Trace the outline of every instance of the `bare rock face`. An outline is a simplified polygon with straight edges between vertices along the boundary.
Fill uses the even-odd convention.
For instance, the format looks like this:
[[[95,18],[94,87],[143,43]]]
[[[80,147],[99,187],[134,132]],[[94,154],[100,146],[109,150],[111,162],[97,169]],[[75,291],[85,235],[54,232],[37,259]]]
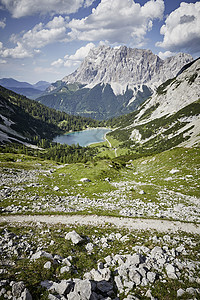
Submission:
[[[100,47],[92,49],[79,68],[73,73],[63,78],[62,82],[71,83],[77,82],[88,85],[87,87],[91,88],[99,84],[110,84],[115,95],[117,95],[125,93],[127,89],[131,89],[135,92],[142,89],[142,86],[145,85],[154,90],[162,83],[168,79],[176,76],[176,75],[184,65],[193,60],[189,54],[180,53],[175,56],[163,60],[149,50],[127,48],[126,46],[112,48],[108,46],[100,46]]]

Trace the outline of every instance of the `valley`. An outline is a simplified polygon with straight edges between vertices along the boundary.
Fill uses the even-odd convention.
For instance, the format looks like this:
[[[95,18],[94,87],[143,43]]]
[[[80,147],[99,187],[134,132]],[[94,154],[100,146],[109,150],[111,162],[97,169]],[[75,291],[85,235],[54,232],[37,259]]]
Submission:
[[[161,84],[149,98],[128,114],[101,121],[79,116],[73,116],[47,107],[40,103],[0,87],[0,139],[1,145],[0,164],[0,299],[8,299],[27,300],[36,299],[115,300],[150,300],[199,299],[200,295],[200,180],[200,152],[199,143],[200,87],[199,59],[184,67],[178,75]],[[78,132],[84,129],[109,127],[113,130],[107,133],[104,141],[86,146],[61,144],[53,142],[54,137],[67,132]],[[110,52],[110,49],[103,47],[103,51]],[[75,89],[74,85],[70,82],[70,89]],[[123,49],[126,57],[128,50]]]

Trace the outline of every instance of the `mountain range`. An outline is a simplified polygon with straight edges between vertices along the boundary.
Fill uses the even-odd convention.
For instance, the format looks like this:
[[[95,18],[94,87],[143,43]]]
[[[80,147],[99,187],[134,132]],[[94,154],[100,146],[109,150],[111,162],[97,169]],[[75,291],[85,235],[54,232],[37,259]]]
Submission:
[[[49,82],[44,81],[40,81],[33,85],[27,82],[21,82],[16,80],[12,78],[3,78],[1,79],[0,80],[0,85],[17,93],[26,96],[31,99],[35,99],[43,94],[43,92],[47,89],[50,84]]]
[[[43,96],[37,98],[38,101],[50,107],[72,114],[76,114],[84,116],[88,116],[98,120],[106,119],[131,112],[135,110],[150,96],[156,91],[157,87],[168,79],[175,77],[182,67],[194,59],[188,54],[180,53],[167,59],[163,60],[149,50],[127,48],[126,46],[112,48],[107,46],[98,46],[100,47],[91,49],[88,55],[84,60],[80,67],[76,71],[60,80],[50,85]]]
[[[75,116],[70,116],[63,112],[56,111],[45,106],[33,100],[28,99],[0,86],[0,141],[4,143],[9,142],[17,142],[24,143],[32,140],[34,136],[50,139],[60,131],[80,130],[89,126],[108,126],[115,128],[109,135],[113,138],[118,141],[120,148],[130,149],[132,153],[143,155],[159,152],[169,149],[175,146],[186,146],[188,147],[199,146],[200,136],[199,128],[200,124],[200,58],[187,64],[181,69],[176,77],[169,79],[159,86],[154,94],[150,97],[134,112],[111,119],[103,123],[94,123],[94,121]]]
[[[173,79],[169,79],[164,83],[158,87],[156,92],[147,100],[142,104],[138,110],[130,114],[112,120],[112,125],[118,128],[109,134],[120,142],[120,147],[127,147],[139,153],[152,153],[164,151],[178,145],[179,146],[192,147],[199,146],[200,142],[200,58],[183,67],[177,76]]]

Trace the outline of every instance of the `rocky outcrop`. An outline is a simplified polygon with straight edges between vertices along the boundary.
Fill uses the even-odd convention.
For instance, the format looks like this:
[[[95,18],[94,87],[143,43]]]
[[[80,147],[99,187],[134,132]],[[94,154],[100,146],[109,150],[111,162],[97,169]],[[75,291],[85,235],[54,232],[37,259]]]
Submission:
[[[88,55],[85,59],[80,67],[73,73],[63,78],[63,82],[70,83],[78,82],[82,84],[86,84],[89,88],[91,88],[99,84],[110,84],[115,94],[116,95],[125,93],[126,89],[138,90],[144,85],[148,86],[149,88],[153,90],[163,82],[170,78],[174,77],[177,73],[184,65],[192,60],[192,58],[189,54],[180,53],[175,56],[163,60],[149,50],[127,48],[126,46],[112,48],[108,46],[101,46],[97,48],[91,49]]]

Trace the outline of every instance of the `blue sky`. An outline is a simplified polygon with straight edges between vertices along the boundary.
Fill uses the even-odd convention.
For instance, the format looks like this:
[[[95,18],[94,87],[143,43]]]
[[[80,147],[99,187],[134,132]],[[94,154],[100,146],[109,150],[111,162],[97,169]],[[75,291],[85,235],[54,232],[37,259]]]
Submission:
[[[0,0],[0,78],[11,77],[21,81],[35,83],[40,80],[45,80],[51,82],[61,79],[75,70],[81,63],[91,48],[104,44],[112,47],[122,45],[134,48],[150,49],[154,53],[159,55],[162,59],[180,52],[190,53],[194,58],[200,56],[200,1],[158,0],[54,0]]]

